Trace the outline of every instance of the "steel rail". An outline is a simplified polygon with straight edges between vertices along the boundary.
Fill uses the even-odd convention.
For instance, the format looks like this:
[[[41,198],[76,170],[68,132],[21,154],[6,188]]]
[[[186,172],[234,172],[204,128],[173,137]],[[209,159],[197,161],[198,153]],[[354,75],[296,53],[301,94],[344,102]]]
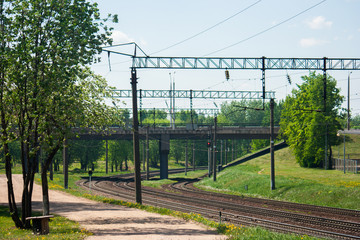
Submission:
[[[173,184],[173,187],[179,190],[187,192],[195,193],[201,195],[206,195],[220,197],[227,199],[230,197],[234,200],[239,200],[244,202],[258,203],[271,206],[280,207],[284,208],[285,206],[290,209],[292,208],[297,209],[301,208],[304,212],[315,211],[319,212],[335,214],[341,216],[356,218],[360,219],[360,211],[348,209],[345,209],[329,207],[313,205],[297,203],[287,202],[274,200],[255,198],[249,198],[243,196],[239,197],[235,195],[230,195],[225,193],[211,192],[200,189],[193,186],[193,182],[183,182],[181,183]]]
[[[278,210],[272,210],[264,208],[256,207],[251,206],[239,205],[233,203],[225,206],[224,202],[208,199],[206,201],[207,207],[215,208],[220,209],[222,208],[228,211],[238,211],[249,214],[254,214],[259,216],[276,217],[281,218],[285,218],[291,221],[295,219],[299,222],[301,222],[304,224],[311,224],[320,226],[327,227],[331,226],[333,228],[335,227],[339,229],[344,230],[351,232],[358,232],[360,237],[360,224],[358,223],[348,222],[330,219],[320,217],[310,216],[296,213],[292,213]],[[204,205],[204,198],[202,197],[200,198],[192,196],[191,198],[177,194],[167,192],[166,196],[176,200],[190,202],[195,204]],[[164,192],[159,192],[154,190],[144,189],[142,193],[147,193],[153,195],[161,197],[164,195]],[[127,187],[131,190],[134,186],[129,186],[129,183],[127,183]]]

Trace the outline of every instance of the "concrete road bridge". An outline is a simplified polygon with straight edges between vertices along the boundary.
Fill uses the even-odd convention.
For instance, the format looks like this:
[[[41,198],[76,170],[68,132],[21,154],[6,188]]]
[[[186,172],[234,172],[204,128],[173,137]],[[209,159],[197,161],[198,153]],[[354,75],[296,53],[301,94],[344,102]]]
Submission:
[[[168,157],[170,149],[170,140],[175,139],[200,140],[211,139],[215,130],[210,126],[195,126],[189,125],[186,127],[178,127],[174,128],[168,127],[139,127],[139,138],[144,140],[149,139],[159,141],[160,167],[160,178],[164,179],[168,179]],[[216,130],[216,137],[218,140],[225,139],[270,139],[270,128],[268,127],[225,127],[218,126]],[[116,127],[100,133],[86,129],[74,129],[74,131],[78,136],[75,140],[132,140],[133,136],[133,133],[132,129],[127,129]],[[274,127],[274,132],[275,138],[279,133],[279,127]]]
[[[189,125],[185,127],[178,127],[174,128],[168,127],[139,127],[139,135],[140,139],[146,139],[147,131],[149,138],[154,140],[171,139],[184,139],[195,140],[208,139],[208,136],[213,134],[214,129],[209,126],[193,126]],[[254,126],[246,127],[224,127],[218,126],[216,132],[217,139],[269,139],[270,135],[270,128],[268,127]],[[100,133],[87,129],[74,129],[74,131],[78,136],[75,140],[132,140],[133,131],[129,128],[126,129],[121,127],[113,127],[108,130]],[[274,127],[275,138],[278,135],[279,127]]]

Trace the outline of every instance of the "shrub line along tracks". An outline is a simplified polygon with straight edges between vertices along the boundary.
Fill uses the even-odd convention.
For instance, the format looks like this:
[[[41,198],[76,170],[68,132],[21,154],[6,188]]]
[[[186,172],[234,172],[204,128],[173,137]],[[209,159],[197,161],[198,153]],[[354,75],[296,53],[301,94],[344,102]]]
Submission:
[[[172,184],[166,186],[166,191],[145,187],[142,188],[143,198],[143,204],[166,208],[177,211],[200,214],[207,218],[215,221],[219,221],[221,211],[221,221],[235,224],[236,225],[259,226],[281,232],[290,232],[315,236],[339,239],[360,239],[360,211],[317,206],[246,197],[237,196],[218,193],[208,192],[196,188],[191,184],[195,181],[191,179]],[[127,174],[125,175],[106,177],[94,177],[91,185],[91,189],[102,195],[117,199],[134,202],[135,196],[133,178],[133,174]],[[84,179],[78,183],[85,188],[89,188],[89,182]],[[169,170],[169,174],[184,171],[180,169]],[[159,173],[155,171],[150,174],[155,175]]]

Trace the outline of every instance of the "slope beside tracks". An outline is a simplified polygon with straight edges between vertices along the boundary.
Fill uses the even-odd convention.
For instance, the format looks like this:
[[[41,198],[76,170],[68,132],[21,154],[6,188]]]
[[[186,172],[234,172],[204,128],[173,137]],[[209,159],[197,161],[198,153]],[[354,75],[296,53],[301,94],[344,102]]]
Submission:
[[[252,155],[246,156],[244,157],[231,162],[229,164],[222,166],[222,170],[223,169],[241,164],[242,163],[246,162],[259,157],[270,153],[270,147],[269,147],[267,148],[266,148],[251,154]],[[286,142],[284,141],[274,145],[274,150],[276,151],[284,148],[288,146]]]

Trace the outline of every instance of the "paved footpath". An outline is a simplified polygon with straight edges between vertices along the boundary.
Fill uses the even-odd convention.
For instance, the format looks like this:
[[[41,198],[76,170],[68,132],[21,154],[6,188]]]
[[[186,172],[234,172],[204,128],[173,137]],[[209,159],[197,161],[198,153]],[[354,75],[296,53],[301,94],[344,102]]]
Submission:
[[[226,239],[226,236],[218,235],[215,230],[210,230],[200,224],[176,218],[125,207],[100,203],[83,198],[79,198],[60,191],[49,190],[51,213],[63,216],[75,221],[80,222],[80,226],[95,234],[86,239],[92,240],[94,239],[109,240],[113,239],[130,240],[141,240],[145,239],[168,240],[219,240]],[[33,196],[33,208],[38,211],[42,211],[42,193],[40,185],[35,185]],[[0,174],[0,187],[1,191],[0,198],[0,204],[7,204],[7,194],[6,175]],[[13,178],[17,201],[21,200],[21,194],[22,184],[21,175],[14,175]]]

